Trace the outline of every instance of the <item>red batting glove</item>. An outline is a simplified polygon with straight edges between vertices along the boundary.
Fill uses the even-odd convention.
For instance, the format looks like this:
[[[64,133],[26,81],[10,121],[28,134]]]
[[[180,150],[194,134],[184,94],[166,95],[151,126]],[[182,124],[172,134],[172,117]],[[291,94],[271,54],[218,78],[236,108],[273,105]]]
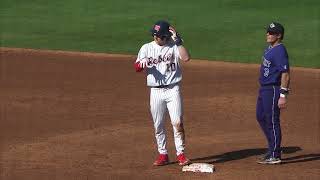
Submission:
[[[135,63],[134,64],[134,65],[136,72],[140,72],[144,69],[140,66],[140,64],[141,63],[137,62]]]

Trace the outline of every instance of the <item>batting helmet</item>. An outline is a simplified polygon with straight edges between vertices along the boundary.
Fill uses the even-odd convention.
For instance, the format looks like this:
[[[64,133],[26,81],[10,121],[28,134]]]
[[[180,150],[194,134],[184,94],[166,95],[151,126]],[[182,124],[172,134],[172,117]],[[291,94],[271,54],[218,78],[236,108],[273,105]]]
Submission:
[[[167,21],[159,20],[161,21],[157,21],[153,26],[153,27],[150,31],[152,36],[156,36],[162,38],[169,37],[171,36],[171,32],[169,30],[170,25]]]

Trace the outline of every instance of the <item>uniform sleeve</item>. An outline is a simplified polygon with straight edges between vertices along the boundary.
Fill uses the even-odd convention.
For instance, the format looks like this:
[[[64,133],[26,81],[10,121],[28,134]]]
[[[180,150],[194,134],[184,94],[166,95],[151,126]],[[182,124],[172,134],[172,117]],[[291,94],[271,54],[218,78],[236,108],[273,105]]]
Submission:
[[[287,52],[285,48],[280,48],[278,52],[275,57],[275,63],[277,66],[277,67],[280,72],[288,72],[289,70],[289,60]]]
[[[136,61],[137,62],[138,62],[142,59],[146,58],[146,46],[145,45],[141,47],[138,54]]]

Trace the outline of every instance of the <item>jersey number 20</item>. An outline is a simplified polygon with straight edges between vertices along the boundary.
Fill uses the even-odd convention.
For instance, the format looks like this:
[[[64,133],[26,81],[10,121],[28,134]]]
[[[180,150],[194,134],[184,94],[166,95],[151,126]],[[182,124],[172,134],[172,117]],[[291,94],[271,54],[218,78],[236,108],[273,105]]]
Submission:
[[[169,64],[165,64],[167,65],[167,71],[175,71],[176,69],[176,64],[173,62]]]

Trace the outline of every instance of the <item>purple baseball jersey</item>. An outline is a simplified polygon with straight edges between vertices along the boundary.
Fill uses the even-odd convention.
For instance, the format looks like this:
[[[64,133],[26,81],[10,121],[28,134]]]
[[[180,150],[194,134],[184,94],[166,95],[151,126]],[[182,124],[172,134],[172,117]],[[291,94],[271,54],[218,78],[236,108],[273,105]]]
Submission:
[[[260,70],[260,76],[259,81],[261,86],[272,85],[280,86],[281,82],[281,73],[289,71],[289,67],[288,54],[284,45],[280,44],[273,47],[270,46],[266,48],[262,57],[262,62]]]

